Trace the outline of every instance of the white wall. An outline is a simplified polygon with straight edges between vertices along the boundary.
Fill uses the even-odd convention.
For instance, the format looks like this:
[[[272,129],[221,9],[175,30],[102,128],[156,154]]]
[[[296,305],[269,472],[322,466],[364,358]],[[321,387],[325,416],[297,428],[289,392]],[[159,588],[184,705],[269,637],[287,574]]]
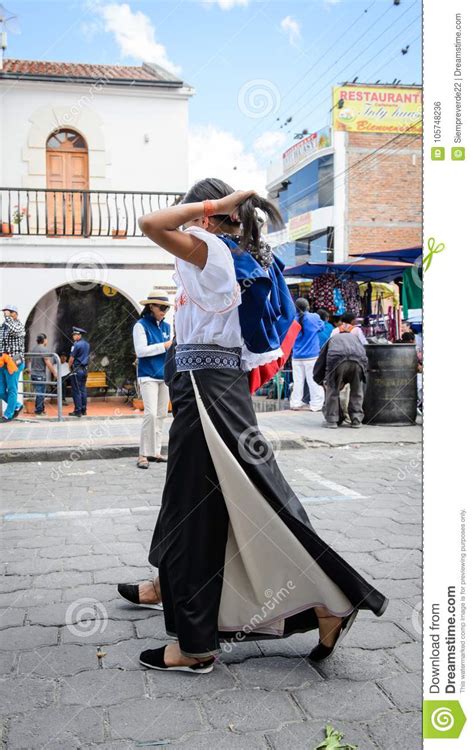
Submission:
[[[187,166],[188,158],[187,134],[189,89],[170,90],[165,91],[149,88],[104,86],[100,89],[89,84],[55,83],[10,80],[0,82],[0,117],[1,149],[0,184],[4,186],[45,187],[45,153],[38,154],[37,150],[50,132],[58,125],[78,129],[92,146],[90,155],[91,167],[90,189],[97,189],[178,192],[186,189],[188,180]],[[145,144],[145,133],[150,139]]]
[[[173,301],[175,285],[172,278],[174,271],[174,260],[170,254],[146,240],[69,240],[38,238],[28,242],[18,238],[0,240],[2,262],[13,264],[1,269],[0,282],[0,298],[3,304],[15,304],[19,309],[20,317],[24,323],[32,309],[45,294],[59,286],[84,282],[93,282],[112,286],[124,295],[140,310],[139,300],[145,298],[154,286],[164,287]],[[141,264],[143,268],[131,268],[131,264]],[[152,268],[158,264],[164,268]],[[121,268],[113,267],[121,264]]]
[[[346,149],[347,139],[346,133],[341,131],[333,130],[334,162],[334,262],[344,262],[347,258],[347,236],[346,225],[347,211],[346,207],[347,195],[347,178],[345,173],[347,169],[347,153]]]

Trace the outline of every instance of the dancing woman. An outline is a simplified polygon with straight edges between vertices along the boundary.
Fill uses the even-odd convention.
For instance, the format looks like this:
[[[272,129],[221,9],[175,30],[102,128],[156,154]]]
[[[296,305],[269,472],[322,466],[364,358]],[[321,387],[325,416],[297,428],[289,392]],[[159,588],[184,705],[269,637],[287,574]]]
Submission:
[[[206,179],[193,186],[180,205],[146,215],[139,221],[143,234],[176,257],[175,372],[170,388],[174,417],[169,437],[167,474],[161,509],[150,547],[149,562],[159,568],[159,583],[121,588],[121,594],[140,605],[162,599],[167,633],[177,640],[165,647],[144,651],[139,661],[149,668],[206,673],[211,671],[222,640],[242,640],[280,637],[319,628],[319,642],[309,656],[315,662],[327,657],[352,624],[359,609],[369,609],[380,617],[389,601],[369,584],[316,534],[303,507],[281,473],[271,449],[258,428],[251,398],[258,370],[283,361],[288,352],[288,340],[296,336],[294,307],[281,277],[281,265],[261,238],[257,207],[275,222],[280,218],[274,206],[251,191],[235,191],[220,180]],[[271,348],[264,352],[263,341]]]

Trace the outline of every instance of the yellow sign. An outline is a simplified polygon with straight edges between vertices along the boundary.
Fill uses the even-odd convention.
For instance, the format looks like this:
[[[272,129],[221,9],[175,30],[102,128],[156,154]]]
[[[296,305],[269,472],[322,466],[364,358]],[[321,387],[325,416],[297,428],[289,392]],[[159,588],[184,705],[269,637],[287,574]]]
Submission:
[[[398,86],[372,86],[346,85],[333,88],[333,126],[335,130],[366,133],[401,133],[406,132],[417,135],[422,134],[422,88]]]
[[[112,287],[107,285],[103,285],[102,290],[105,296],[112,297],[116,295],[117,294],[117,290]]]
[[[294,241],[311,233],[312,227],[312,217],[311,212],[307,212],[288,219],[288,237],[289,241]]]

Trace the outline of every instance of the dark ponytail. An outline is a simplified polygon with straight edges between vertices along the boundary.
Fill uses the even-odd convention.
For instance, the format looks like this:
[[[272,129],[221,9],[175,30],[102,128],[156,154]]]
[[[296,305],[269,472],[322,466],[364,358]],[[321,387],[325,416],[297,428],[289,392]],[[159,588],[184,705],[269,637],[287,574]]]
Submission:
[[[239,223],[231,220],[230,216],[222,216],[216,215],[214,219],[219,219],[228,227],[238,227],[242,224],[242,232],[239,243],[242,249],[258,252],[261,244],[261,226],[263,222],[259,219],[256,209],[260,209],[277,228],[282,228],[284,223],[278,209],[268,200],[257,195],[253,195],[241,204],[238,209],[240,219]],[[232,187],[218,178],[206,178],[196,183],[186,194],[183,199],[183,203],[199,202],[206,200],[216,200],[226,197],[235,191]]]
[[[260,209],[272,223],[275,226],[280,229],[284,226],[282,218],[277,208],[268,200],[257,195],[253,195],[245,201],[239,208],[239,214],[242,227],[242,245],[245,249],[249,246],[255,248],[259,248],[260,243],[261,225],[255,209]]]

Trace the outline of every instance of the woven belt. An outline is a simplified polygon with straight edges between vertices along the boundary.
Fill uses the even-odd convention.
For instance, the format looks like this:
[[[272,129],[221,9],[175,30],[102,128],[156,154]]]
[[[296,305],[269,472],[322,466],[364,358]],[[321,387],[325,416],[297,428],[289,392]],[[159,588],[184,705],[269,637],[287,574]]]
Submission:
[[[175,357],[176,363],[176,368],[178,372],[203,369],[240,369],[241,355],[241,347],[223,347],[218,345],[206,344],[177,344]]]

